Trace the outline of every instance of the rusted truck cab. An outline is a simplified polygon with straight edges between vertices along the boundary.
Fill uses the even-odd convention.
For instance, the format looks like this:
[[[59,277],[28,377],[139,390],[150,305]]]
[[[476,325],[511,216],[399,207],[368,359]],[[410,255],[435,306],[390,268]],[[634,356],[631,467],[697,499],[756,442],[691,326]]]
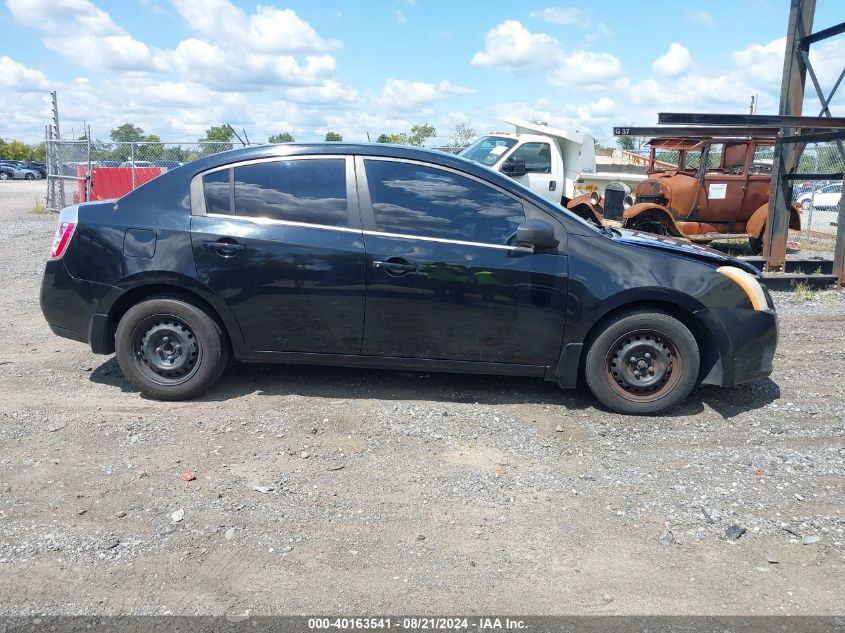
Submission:
[[[637,184],[631,196],[624,197],[620,203],[618,195],[612,195],[609,187],[605,198],[582,196],[571,201],[567,207],[586,218],[601,223],[654,233],[683,237],[695,242],[707,243],[717,239],[748,238],[754,251],[759,252],[762,248],[763,229],[767,218],[774,144],[774,139],[715,139],[655,138],[650,141],[650,155],[647,179]],[[791,209],[790,228],[800,229],[799,209]]]

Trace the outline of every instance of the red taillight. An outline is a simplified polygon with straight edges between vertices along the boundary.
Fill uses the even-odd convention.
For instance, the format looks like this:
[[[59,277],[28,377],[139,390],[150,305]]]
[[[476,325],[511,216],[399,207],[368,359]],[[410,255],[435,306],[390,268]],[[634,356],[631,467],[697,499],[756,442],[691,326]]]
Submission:
[[[76,224],[72,222],[67,222],[65,223],[60,223],[57,228],[57,232],[52,247],[50,259],[56,259],[61,257],[65,251],[74,231]]]
[[[60,212],[56,232],[52,246],[50,256],[51,259],[58,259],[64,254],[76,228],[78,215],[78,206],[72,206],[64,209]]]

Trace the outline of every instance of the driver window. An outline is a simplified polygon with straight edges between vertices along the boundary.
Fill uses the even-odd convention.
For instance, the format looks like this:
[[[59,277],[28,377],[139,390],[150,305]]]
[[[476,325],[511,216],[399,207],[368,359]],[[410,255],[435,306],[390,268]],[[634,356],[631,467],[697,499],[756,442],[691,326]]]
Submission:
[[[527,143],[518,148],[509,159],[512,161],[524,161],[527,173],[551,173],[551,149],[549,143],[541,143]]]
[[[432,237],[504,245],[525,219],[523,207],[520,202],[481,182],[447,171],[419,164],[368,159],[364,163],[371,198],[376,228],[381,231],[417,236]]]

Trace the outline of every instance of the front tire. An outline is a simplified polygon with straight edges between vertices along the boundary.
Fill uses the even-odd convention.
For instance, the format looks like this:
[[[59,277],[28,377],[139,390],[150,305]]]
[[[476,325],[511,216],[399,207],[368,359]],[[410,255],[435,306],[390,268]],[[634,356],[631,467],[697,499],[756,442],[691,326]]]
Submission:
[[[801,209],[805,211],[810,209],[812,205],[811,199],[806,199],[801,202]]]
[[[670,408],[686,399],[696,385],[700,362],[698,345],[688,328],[675,318],[665,313],[641,310],[625,313],[613,319],[589,345],[584,368],[586,381],[592,393],[606,408],[618,413],[640,415],[654,414]]]
[[[24,175],[25,180],[34,180],[35,178],[34,174],[28,173]]]
[[[170,297],[155,297],[131,307],[120,320],[115,335],[115,346],[118,363],[126,378],[145,395],[162,400],[183,400],[195,397],[206,391],[220,378],[228,363],[229,351],[228,340],[218,323],[202,309],[180,298]]]

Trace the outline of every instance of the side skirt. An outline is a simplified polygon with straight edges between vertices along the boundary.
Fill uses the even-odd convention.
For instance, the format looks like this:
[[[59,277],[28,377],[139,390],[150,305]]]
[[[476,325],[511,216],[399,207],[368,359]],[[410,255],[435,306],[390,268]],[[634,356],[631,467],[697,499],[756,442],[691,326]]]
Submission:
[[[520,364],[446,360],[377,356],[282,352],[252,352],[247,357],[237,358],[240,362],[302,364],[339,366],[440,372],[524,376],[532,376],[541,377],[546,375],[547,367]]]

